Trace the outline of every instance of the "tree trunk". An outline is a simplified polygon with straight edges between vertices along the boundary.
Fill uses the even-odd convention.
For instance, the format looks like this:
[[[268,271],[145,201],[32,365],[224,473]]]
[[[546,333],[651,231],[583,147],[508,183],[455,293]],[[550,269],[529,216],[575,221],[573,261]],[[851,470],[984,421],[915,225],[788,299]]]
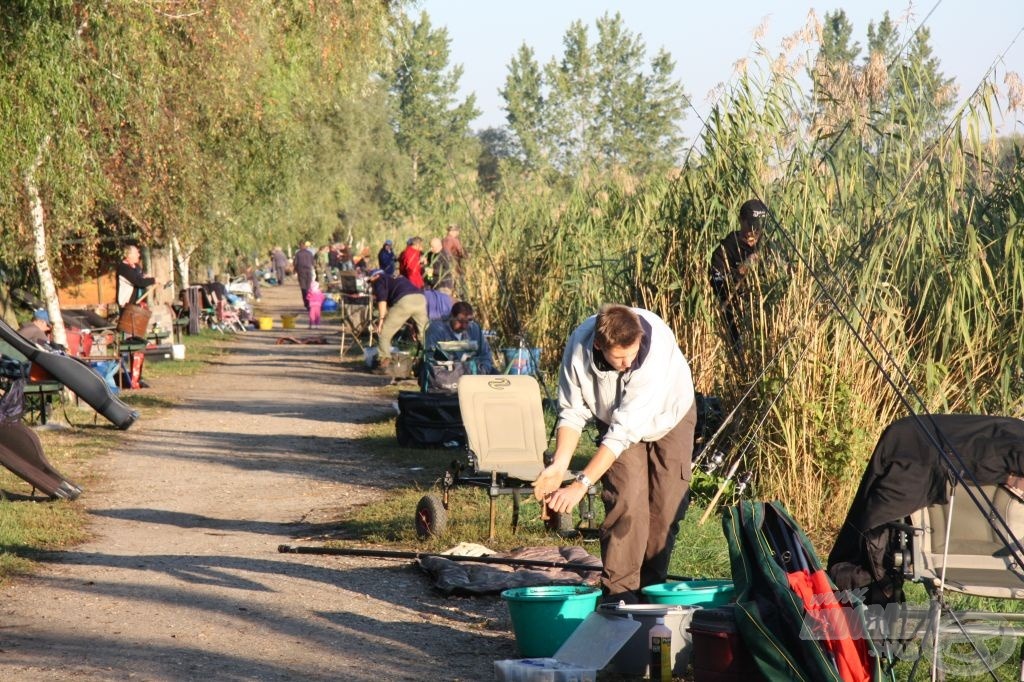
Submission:
[[[182,248],[180,243],[175,235],[171,242],[174,261],[177,267],[180,287],[181,290],[187,289],[190,285],[189,271],[190,263],[190,258],[194,248],[186,251]]]
[[[67,347],[67,336],[60,310],[60,305],[52,273],[48,260],[46,245],[45,216],[36,178],[36,174],[42,163],[46,149],[49,145],[52,136],[47,134],[39,144],[36,157],[24,176],[23,180],[30,206],[31,221],[34,239],[34,261],[40,282],[41,296],[46,304],[52,328],[51,339],[57,344]]]

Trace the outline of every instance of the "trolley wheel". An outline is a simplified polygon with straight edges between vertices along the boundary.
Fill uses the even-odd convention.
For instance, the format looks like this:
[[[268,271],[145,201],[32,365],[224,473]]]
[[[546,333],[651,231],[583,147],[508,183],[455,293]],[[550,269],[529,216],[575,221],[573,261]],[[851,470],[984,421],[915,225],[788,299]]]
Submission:
[[[428,494],[421,498],[416,508],[414,522],[417,538],[425,539],[431,536],[442,534],[445,530],[448,522],[448,513],[438,495]]]

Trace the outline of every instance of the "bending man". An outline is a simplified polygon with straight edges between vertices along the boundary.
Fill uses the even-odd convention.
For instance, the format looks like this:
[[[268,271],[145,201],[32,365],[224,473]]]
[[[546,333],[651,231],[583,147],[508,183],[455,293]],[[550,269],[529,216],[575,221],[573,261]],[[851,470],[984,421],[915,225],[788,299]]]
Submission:
[[[691,461],[696,415],[692,376],[687,361],[678,348],[673,331],[654,312],[620,305],[605,305],[597,315],[589,318],[571,334],[563,355],[559,383],[560,412],[554,460],[534,482],[534,494],[557,513],[572,513],[593,483],[601,479],[605,518],[600,530],[604,602],[637,602],[640,588],[665,581],[691,475]],[[598,422],[600,441],[597,451],[572,483],[560,488],[586,422],[593,416]]]

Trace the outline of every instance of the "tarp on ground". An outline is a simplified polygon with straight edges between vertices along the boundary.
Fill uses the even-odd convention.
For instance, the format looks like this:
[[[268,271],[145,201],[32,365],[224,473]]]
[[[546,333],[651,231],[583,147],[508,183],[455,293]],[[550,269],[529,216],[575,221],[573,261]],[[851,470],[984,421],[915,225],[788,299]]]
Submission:
[[[488,556],[522,560],[580,564],[595,567],[597,571],[582,571],[557,568],[518,567],[511,565],[462,562],[435,556],[429,556],[418,559],[419,565],[432,578],[435,588],[447,595],[480,595],[497,594],[511,588],[544,585],[570,585],[579,584],[596,585],[600,579],[601,560],[579,546],[563,547],[547,546],[518,549],[510,553],[496,553]]]

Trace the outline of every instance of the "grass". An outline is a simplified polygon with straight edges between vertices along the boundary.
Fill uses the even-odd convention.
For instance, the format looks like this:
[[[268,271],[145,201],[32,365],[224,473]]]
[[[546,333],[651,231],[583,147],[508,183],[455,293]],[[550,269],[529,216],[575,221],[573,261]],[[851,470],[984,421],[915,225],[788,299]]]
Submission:
[[[0,504],[0,586],[16,576],[31,573],[39,557],[46,552],[62,549],[89,540],[88,515],[82,505],[60,500],[51,501],[33,493],[31,486],[7,470],[0,468],[0,491],[4,491]],[[76,404],[73,398],[65,398],[61,406],[53,405],[49,423],[56,428],[36,428],[46,458],[55,469],[87,491],[97,480],[92,464],[94,459],[117,449],[123,441],[122,433],[99,417],[88,406]],[[231,339],[216,332],[205,331],[199,335],[186,337],[187,360],[146,363],[145,372],[147,379],[158,380],[162,377],[195,375],[212,359],[225,352],[223,344]],[[123,391],[119,396],[124,402],[149,414],[175,404],[157,391]]]
[[[407,471],[407,484],[391,491],[387,497],[359,508],[338,523],[328,544],[388,546],[397,545],[409,551],[441,552],[463,542],[480,543],[496,551],[506,552],[525,546],[552,545],[580,545],[596,556],[600,553],[598,542],[579,538],[564,538],[546,528],[540,517],[540,507],[532,498],[532,490],[526,486],[521,497],[520,516],[517,531],[512,530],[513,499],[511,495],[499,496],[496,506],[495,538],[489,539],[489,499],[485,487],[473,485],[458,485],[451,491],[447,527],[443,534],[422,540],[416,537],[413,521],[417,504],[425,494],[440,494],[441,478],[454,460],[466,464],[466,454],[459,450],[437,449],[412,449],[399,446],[395,438],[394,419],[389,417],[371,425],[359,446],[370,459],[389,463]],[[682,523],[669,571],[673,576],[720,577],[730,575],[728,554],[720,523],[715,516],[701,526],[697,521],[705,509],[693,505]],[[582,449],[571,465],[574,470],[582,468],[592,453],[593,445]],[[596,527],[604,516],[599,497],[595,501]],[[573,518],[577,523],[580,519],[578,511]]]

